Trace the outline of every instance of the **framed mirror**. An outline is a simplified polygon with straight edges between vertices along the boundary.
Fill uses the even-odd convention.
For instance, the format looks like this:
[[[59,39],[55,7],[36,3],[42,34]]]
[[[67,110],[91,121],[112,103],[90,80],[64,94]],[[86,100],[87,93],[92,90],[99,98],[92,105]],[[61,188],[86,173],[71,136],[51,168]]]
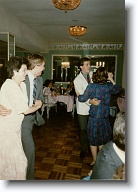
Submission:
[[[80,69],[79,68],[79,64],[81,56],[82,55],[52,55],[52,80],[53,78],[55,82],[67,82],[74,79],[78,74]]]
[[[91,69],[93,72],[96,71],[97,68],[101,66],[106,68],[108,72],[112,72],[114,76],[114,80],[116,80],[116,76],[117,64],[117,55],[87,55],[85,56],[91,58]]]

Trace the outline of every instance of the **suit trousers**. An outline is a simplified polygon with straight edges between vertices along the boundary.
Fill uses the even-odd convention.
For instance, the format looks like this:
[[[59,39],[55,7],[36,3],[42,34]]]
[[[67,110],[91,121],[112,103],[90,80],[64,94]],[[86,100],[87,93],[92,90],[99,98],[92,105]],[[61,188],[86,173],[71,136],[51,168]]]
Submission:
[[[87,149],[89,145],[87,135],[87,127],[88,119],[89,115],[82,115],[78,114],[78,118],[79,130],[80,136],[81,150],[82,151],[86,152]]]
[[[33,180],[34,178],[34,170],[35,154],[35,149],[32,133],[35,117],[35,115],[31,114],[32,115],[27,115],[25,116],[23,121],[22,124],[21,135],[22,139],[22,143],[24,151],[25,154],[28,162],[27,171],[26,179],[29,180]]]

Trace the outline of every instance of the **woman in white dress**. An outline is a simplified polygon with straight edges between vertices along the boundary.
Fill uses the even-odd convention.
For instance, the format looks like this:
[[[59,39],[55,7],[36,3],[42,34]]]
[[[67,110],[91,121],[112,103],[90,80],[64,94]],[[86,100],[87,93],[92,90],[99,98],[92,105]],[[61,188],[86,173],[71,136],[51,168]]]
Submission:
[[[28,60],[20,57],[11,57],[8,63],[7,64],[7,70],[9,79],[6,80],[3,84],[0,91],[0,104],[4,106],[8,109],[12,110],[10,114],[6,116],[0,116],[0,180],[25,180],[26,176],[27,160],[22,147],[21,138],[21,126],[24,115],[34,112],[40,108],[42,104],[41,101],[36,101],[34,105],[32,107],[28,107],[27,97],[26,92],[26,88],[24,83],[25,77],[27,73]]]

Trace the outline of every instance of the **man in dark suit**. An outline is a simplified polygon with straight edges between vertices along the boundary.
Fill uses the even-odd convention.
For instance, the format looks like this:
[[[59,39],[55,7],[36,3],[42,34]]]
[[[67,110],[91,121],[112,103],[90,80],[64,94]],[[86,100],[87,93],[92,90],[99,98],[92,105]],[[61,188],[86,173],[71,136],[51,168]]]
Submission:
[[[33,55],[29,55],[28,58],[30,65],[28,69],[28,74],[26,77],[25,81],[27,92],[28,98],[28,102],[29,106],[32,106],[35,102],[35,100],[41,100],[43,103],[43,81],[42,77],[40,77],[45,67],[45,60],[43,56],[39,54],[31,54]],[[35,111],[37,112],[25,116],[23,121],[22,124],[22,134],[21,132],[22,138],[22,143],[24,151],[28,161],[27,173],[26,178],[28,180],[33,180],[34,178],[34,172],[35,152],[35,148],[33,139],[32,134],[34,123],[38,123],[39,119],[40,116],[38,111]]]

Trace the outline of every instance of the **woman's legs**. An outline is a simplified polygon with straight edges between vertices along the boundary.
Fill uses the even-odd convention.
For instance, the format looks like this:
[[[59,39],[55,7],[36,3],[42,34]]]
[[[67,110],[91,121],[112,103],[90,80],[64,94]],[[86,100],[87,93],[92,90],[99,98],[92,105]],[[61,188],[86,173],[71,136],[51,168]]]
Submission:
[[[96,161],[97,153],[97,146],[94,146],[90,145],[90,149],[92,154],[93,159],[90,165],[92,166],[95,162]]]
[[[98,148],[100,151],[103,146],[103,145],[98,146],[94,146],[90,145],[90,149],[92,154],[93,159],[91,163],[90,164],[91,166],[95,163],[98,151]]]

